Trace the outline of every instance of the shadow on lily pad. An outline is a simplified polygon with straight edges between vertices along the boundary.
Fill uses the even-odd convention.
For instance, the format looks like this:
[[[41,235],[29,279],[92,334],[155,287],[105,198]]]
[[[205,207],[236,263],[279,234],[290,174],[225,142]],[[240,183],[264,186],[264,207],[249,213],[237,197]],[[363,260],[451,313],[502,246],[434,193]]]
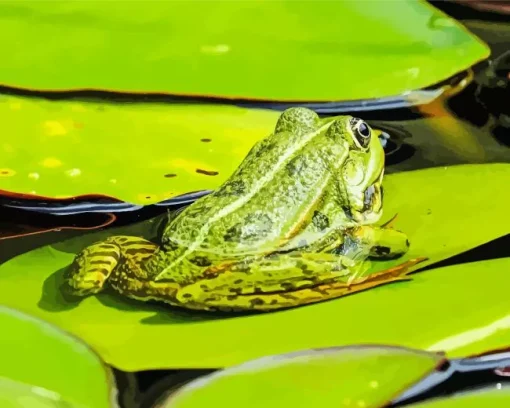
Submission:
[[[113,308],[123,312],[137,312],[141,311],[154,312],[156,313],[149,317],[142,318],[139,323],[146,324],[164,324],[193,323],[210,320],[232,318],[244,314],[213,313],[190,311],[185,309],[169,306],[165,304],[156,302],[142,302],[127,298],[123,298],[118,294],[111,291],[111,293],[103,293],[96,295],[96,299],[103,305],[108,308]],[[55,313],[68,311],[78,307],[87,299],[70,295],[61,290],[63,282],[63,276],[67,267],[64,267],[51,274],[44,280],[41,297],[37,304],[39,308],[45,311]]]

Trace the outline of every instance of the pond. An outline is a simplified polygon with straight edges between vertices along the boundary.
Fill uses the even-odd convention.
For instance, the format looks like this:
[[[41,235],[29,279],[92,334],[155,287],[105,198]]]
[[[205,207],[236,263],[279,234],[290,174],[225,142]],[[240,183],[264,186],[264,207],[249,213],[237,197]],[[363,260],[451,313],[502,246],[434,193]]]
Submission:
[[[293,39],[270,27],[259,39],[252,36],[258,25],[225,18],[226,2],[203,6],[197,18],[214,12],[216,24],[246,38],[201,49],[203,55],[233,55],[223,73],[217,60],[193,60],[184,45],[171,51],[188,64],[174,68],[185,85],[163,75],[160,62],[169,56],[164,43],[148,46],[148,61],[154,61],[154,76],[139,74],[125,41],[133,36],[133,56],[151,30],[163,30],[154,7],[138,22],[129,7],[115,9],[118,26],[110,39],[96,29],[109,22],[83,4],[48,9],[5,3],[5,32],[26,32],[25,42],[55,35],[53,21],[83,32],[84,57],[71,53],[72,39],[48,45],[47,52],[9,50],[17,56],[0,71],[0,111],[3,117],[0,157],[0,319],[6,329],[0,372],[0,405],[11,407],[111,407],[134,408],[268,405],[312,406],[320,394],[320,406],[380,407],[385,406],[509,406],[510,331],[507,296],[510,238],[509,193],[510,165],[510,29],[508,9],[482,11],[458,2],[430,2],[477,36],[491,49],[488,60],[476,46],[448,60],[437,51],[437,68],[401,79],[412,86],[478,52],[474,65],[406,96],[385,97],[403,83],[389,82],[384,38],[395,35],[389,25],[378,47],[366,51],[380,58],[380,65],[361,66],[350,83],[344,76],[332,81],[333,69],[301,66],[285,86],[274,79],[290,73],[235,47],[248,40],[255,55],[268,38],[287,48],[289,65],[295,67],[303,49],[292,49]],[[458,27],[432,10],[430,41],[452,41],[451,49],[461,50],[465,35],[444,31]],[[305,49],[321,65],[343,57],[329,55],[333,42],[302,37]],[[270,11],[293,17],[281,22],[289,31],[301,26],[307,1],[290,11],[275,1]],[[69,66],[78,62],[102,83],[94,90],[84,72],[70,73],[65,52],[69,52]],[[353,39],[341,44],[350,52],[343,62],[364,61]],[[412,60],[426,45],[410,40],[402,59]],[[107,43],[117,41],[122,32],[123,48],[109,58]],[[334,231],[335,221],[349,226],[326,242],[324,231]],[[401,2],[409,16],[426,2]],[[344,143],[348,134],[349,151],[324,144],[324,139]],[[359,27],[381,24],[369,11]],[[219,78],[192,81],[204,68]],[[336,26],[314,22],[310,26],[331,34]],[[169,278],[169,268],[154,270],[160,264],[174,266],[181,275]],[[26,70],[27,60],[40,65],[40,76]],[[211,25],[211,44],[222,39],[220,30]],[[319,1],[313,13],[324,17],[328,6]],[[345,1],[345,13],[362,14],[353,4]],[[333,93],[347,88],[344,99],[334,103]],[[146,270],[131,267],[152,256]],[[175,87],[174,95],[159,91],[157,87]],[[337,167],[345,181],[330,179]],[[100,61],[110,58],[112,63],[101,72]],[[375,35],[359,34],[360,45]],[[434,398],[455,395],[448,404]],[[226,258],[236,247],[243,256]],[[177,10],[187,10],[185,2],[175,2]],[[238,81],[235,70],[244,70],[244,80]],[[268,100],[267,91],[274,89],[275,100]],[[375,217],[379,227],[366,227]],[[125,74],[118,59],[125,58]],[[239,97],[241,89],[253,97]]]

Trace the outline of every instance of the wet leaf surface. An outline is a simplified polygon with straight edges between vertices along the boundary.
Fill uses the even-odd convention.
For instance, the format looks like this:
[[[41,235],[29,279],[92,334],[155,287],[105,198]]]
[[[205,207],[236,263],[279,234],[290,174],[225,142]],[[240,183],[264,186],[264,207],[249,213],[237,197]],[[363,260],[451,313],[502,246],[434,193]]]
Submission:
[[[0,338],[0,406],[8,408],[36,407],[47,408],[115,408],[113,386],[111,373],[96,355],[83,343],[47,323],[6,307],[0,305],[0,325],[4,334]]]
[[[259,315],[239,315],[196,313],[160,305],[126,300],[115,294],[102,294],[77,303],[64,300],[58,289],[64,268],[71,263],[75,254],[87,245],[101,238],[118,233],[125,233],[152,239],[157,236],[161,219],[98,233],[92,233],[31,251],[12,259],[0,266],[0,297],[5,304],[44,318],[82,338],[95,348],[108,363],[127,371],[162,368],[218,368],[261,356],[309,348],[370,342],[386,344],[401,344],[411,347],[444,350],[453,355],[467,355],[500,348],[508,343],[508,330],[504,324],[508,311],[506,297],[508,259],[467,264],[413,274],[410,281],[387,285],[331,301],[289,310]],[[499,187],[509,173],[510,165],[489,165],[457,166],[394,174],[385,178],[386,220],[399,213],[394,227],[409,234],[411,249],[406,258],[390,262],[373,262],[373,270],[380,270],[417,256],[428,256],[430,263],[435,263],[506,234],[510,229],[510,218],[507,213],[506,192]],[[460,319],[450,310],[460,310],[470,319]],[[472,330],[480,330],[483,336],[469,336]],[[166,344],[163,348],[146,346],[150,344]],[[480,217],[480,208],[484,208],[484,217]],[[477,187],[477,194],[473,194],[473,186]]]
[[[267,357],[224,370],[191,382],[157,405],[156,408],[186,408],[210,406],[238,407],[240,403],[247,408],[264,406],[268,408],[287,406],[354,407],[378,408],[383,406],[403,389],[420,380],[438,367],[443,359],[438,355],[401,348],[377,346],[352,347],[305,351],[288,355]]]
[[[134,204],[148,205],[194,191],[214,189],[223,183],[237,167],[256,141],[270,135],[280,113],[273,111],[249,109],[221,105],[137,103],[116,104],[95,102],[53,101],[41,99],[0,96],[0,111],[2,136],[0,172],[0,191],[3,195],[32,196],[60,199],[88,195],[104,195]],[[210,142],[203,142],[204,137],[210,138]]]
[[[148,9],[143,1],[131,1],[121,9],[111,2],[74,2],[2,1],[0,8],[0,46],[9,57],[0,68],[2,84],[13,87],[49,90],[87,89],[105,89],[123,92],[162,93],[289,101],[347,101],[393,96],[432,85],[468,68],[489,55],[488,47],[473,36],[458,23],[423,1],[402,0],[388,3],[374,2],[368,7],[358,2],[318,2],[302,1],[295,3],[284,1],[234,3],[227,1],[192,2],[188,1],[156,2]],[[44,52],[38,52],[41,42],[45,43]],[[344,71],[346,75],[337,75],[340,65]],[[334,15],[334,19],[323,18]]]

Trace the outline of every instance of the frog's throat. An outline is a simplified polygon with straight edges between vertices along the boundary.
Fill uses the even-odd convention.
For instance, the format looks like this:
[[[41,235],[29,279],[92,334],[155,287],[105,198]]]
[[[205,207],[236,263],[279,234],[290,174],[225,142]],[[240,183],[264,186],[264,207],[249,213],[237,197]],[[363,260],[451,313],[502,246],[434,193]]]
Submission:
[[[164,276],[177,265],[198,248],[205,238],[211,226],[218,222],[222,218],[234,212],[244,205],[266,184],[272,181],[275,175],[288,161],[292,157],[300,150],[330,127],[332,122],[327,122],[314,131],[304,135],[294,147],[286,151],[279,159],[275,166],[268,172],[258,179],[257,183],[248,194],[244,195],[235,201],[220,210],[205,223],[199,231],[195,240],[180,256],[175,259],[160,272],[154,279],[157,280]]]
[[[362,224],[372,224],[376,222],[381,218],[383,209],[383,189],[382,184],[384,169],[383,169],[374,182],[365,189],[363,193],[363,199],[364,205],[362,211],[352,211],[353,218],[358,222]]]

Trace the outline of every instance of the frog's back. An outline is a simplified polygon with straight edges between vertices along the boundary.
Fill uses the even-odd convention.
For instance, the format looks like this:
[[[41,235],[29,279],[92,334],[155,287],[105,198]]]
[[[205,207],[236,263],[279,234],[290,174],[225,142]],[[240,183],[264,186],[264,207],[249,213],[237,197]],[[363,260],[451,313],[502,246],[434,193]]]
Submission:
[[[306,221],[307,216],[323,197],[325,186],[331,173],[331,149],[344,149],[340,144],[336,146],[324,136],[327,124],[301,132],[278,131],[255,145],[237,170],[220,189],[196,202],[182,212],[176,220],[166,229],[165,236],[177,241],[183,247],[200,252],[237,256],[270,251],[284,244],[285,239],[290,237],[295,230]],[[337,151],[333,157],[338,157]]]

